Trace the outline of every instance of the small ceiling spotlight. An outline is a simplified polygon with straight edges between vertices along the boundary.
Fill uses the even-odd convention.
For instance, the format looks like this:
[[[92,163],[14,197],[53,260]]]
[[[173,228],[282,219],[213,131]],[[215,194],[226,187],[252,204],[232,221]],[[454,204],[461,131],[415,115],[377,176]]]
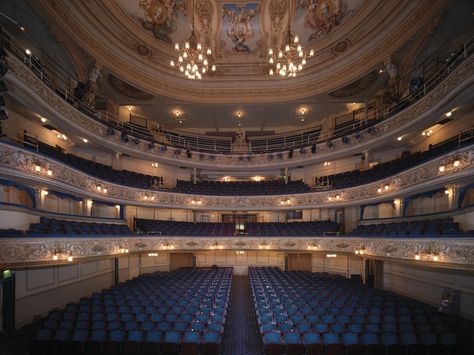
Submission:
[[[293,116],[296,119],[302,122],[304,122],[309,116],[309,109],[306,107],[299,107],[295,112]]]
[[[23,26],[19,26],[19,30],[22,32],[26,32],[26,28]]]
[[[84,138],[83,137],[83,142],[86,143],[88,143],[88,139]]]
[[[403,137],[402,136],[398,136],[400,137],[397,137],[397,141],[402,141]]]
[[[175,109],[170,112],[170,117],[176,121],[180,124],[187,120],[187,114],[183,111],[179,109]]]

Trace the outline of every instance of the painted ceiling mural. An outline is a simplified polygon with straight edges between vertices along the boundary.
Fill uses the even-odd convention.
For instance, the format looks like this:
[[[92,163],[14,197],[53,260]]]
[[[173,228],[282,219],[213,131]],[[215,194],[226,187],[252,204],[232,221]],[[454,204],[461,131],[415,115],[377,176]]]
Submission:
[[[223,17],[220,36],[221,46],[224,50],[235,53],[253,53],[257,48],[259,39],[261,38],[260,25],[260,8],[258,2],[254,2],[243,5],[239,5],[235,3],[223,5]]]
[[[297,0],[296,10],[296,14],[293,21],[292,28],[295,34],[299,34],[302,43],[312,42],[331,33],[337,27],[351,14],[355,12],[362,4],[363,0]]]
[[[275,7],[284,12],[289,11],[288,5],[282,0],[243,1],[211,0],[194,0],[195,6],[194,14],[196,30],[205,34],[204,42],[215,41],[209,39],[214,38],[218,44],[219,49],[228,54],[252,54],[260,50],[267,51],[263,46],[265,33],[271,33],[274,28],[265,28],[275,26]],[[191,0],[118,0],[121,6],[137,24],[159,40],[170,44],[183,41],[188,38],[191,32],[191,26],[193,13],[186,8],[191,6]],[[300,36],[302,43],[308,43],[330,34],[358,9],[365,0],[291,0],[292,19],[292,32]],[[276,19],[285,23],[278,23],[282,37],[286,32],[288,16],[281,12]],[[264,17],[269,17],[271,21],[265,21]],[[213,18],[221,20],[214,22]]]
[[[171,44],[189,36],[191,32],[191,22],[187,20],[186,11],[186,5],[185,0],[120,0],[120,4],[131,17],[143,28],[151,33],[155,37],[160,40]]]

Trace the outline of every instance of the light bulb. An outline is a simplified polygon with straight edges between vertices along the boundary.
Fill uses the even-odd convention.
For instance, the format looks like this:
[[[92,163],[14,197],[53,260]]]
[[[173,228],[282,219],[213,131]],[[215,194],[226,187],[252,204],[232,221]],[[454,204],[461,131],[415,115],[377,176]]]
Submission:
[[[175,50],[178,51],[179,51],[179,45],[177,42],[175,45]]]
[[[197,50],[202,50],[202,47],[200,43],[197,43],[197,48],[196,46]]]
[[[175,64],[173,60],[170,61],[170,66],[173,67],[175,66]]]
[[[207,55],[211,55],[212,53],[212,51],[209,47],[207,50]]]
[[[190,46],[189,42],[185,42],[185,48],[188,49],[190,48]]]

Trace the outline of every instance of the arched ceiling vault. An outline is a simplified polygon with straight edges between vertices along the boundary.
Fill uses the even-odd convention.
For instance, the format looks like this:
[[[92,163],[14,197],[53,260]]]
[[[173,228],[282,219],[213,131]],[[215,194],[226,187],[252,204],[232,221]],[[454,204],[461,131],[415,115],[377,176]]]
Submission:
[[[288,7],[286,1],[270,0],[235,2],[216,0],[195,0],[195,26],[198,38],[213,49],[218,70],[216,74],[201,81],[190,81],[181,77],[180,73],[168,67],[175,54],[171,41],[183,42],[189,35],[192,15],[190,0],[130,0],[66,1],[38,0],[32,4],[54,20],[67,34],[109,71],[129,84],[152,94],[165,96],[173,99],[204,103],[252,103],[296,100],[336,90],[360,78],[385,63],[392,53],[424,26],[447,2],[442,0],[398,1],[370,0],[291,0],[293,33],[298,33],[305,48],[313,48],[316,54],[297,78],[285,79],[265,75],[268,48],[282,42],[288,23]],[[231,28],[254,33],[243,41],[232,41]]]

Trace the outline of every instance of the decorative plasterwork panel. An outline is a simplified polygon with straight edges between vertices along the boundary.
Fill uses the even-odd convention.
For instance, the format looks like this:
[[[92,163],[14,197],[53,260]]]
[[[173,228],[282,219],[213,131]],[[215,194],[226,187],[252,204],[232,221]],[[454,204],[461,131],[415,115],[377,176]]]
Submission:
[[[352,254],[356,249],[363,249],[366,256],[371,257],[388,258],[413,262],[418,264],[427,263],[441,267],[474,268],[474,240],[470,239],[455,238],[441,239],[377,238],[335,237],[189,237],[142,236],[134,235],[127,238],[109,238],[105,237],[95,238],[88,237],[48,238],[0,238],[0,267],[20,266],[24,263],[52,262],[53,252],[62,252],[72,255],[76,260],[80,258],[123,255],[123,250],[127,248],[130,253],[138,253],[167,251],[231,250],[273,250],[293,252],[304,251]],[[431,260],[429,255],[434,253],[438,256],[438,261]],[[415,254],[420,254],[421,261],[415,261]]]
[[[474,150],[472,146],[464,148],[408,170],[395,176],[369,184],[345,189],[289,195],[253,196],[218,196],[196,195],[132,188],[107,182],[83,173],[57,161],[5,143],[0,143],[0,176],[25,181],[29,183],[117,204],[143,205],[153,207],[168,207],[193,209],[234,210],[267,210],[328,207],[366,204],[388,199],[400,197],[406,194],[428,190],[468,178],[474,174]],[[39,173],[35,169],[36,164],[43,166]],[[51,177],[46,174],[48,168],[52,173]],[[444,168],[440,172],[440,165]],[[99,192],[97,186],[101,187]],[[378,192],[383,187],[382,192]]]
[[[162,161],[172,165],[195,167],[211,169],[229,169],[252,170],[256,168],[267,168],[272,169],[302,165],[307,165],[317,161],[330,160],[338,156],[368,149],[372,149],[398,136],[400,132],[415,126],[422,121],[426,125],[439,119],[433,112],[439,109],[474,82],[474,54],[463,62],[429,93],[406,109],[374,126],[372,133],[362,132],[357,138],[350,136],[344,143],[341,138],[333,140],[331,147],[324,142],[317,145],[316,154],[312,154],[310,148],[295,150],[290,160],[287,152],[269,154],[259,154],[249,155],[233,154],[229,155],[194,153],[190,160],[181,150],[158,144],[150,146],[150,142],[142,139],[130,140],[127,144],[122,141],[118,132],[113,135],[107,135],[107,126],[82,113],[61,98],[48,87],[19,60],[11,54],[7,59],[10,69],[5,78],[21,89],[16,95],[23,92],[22,101],[42,105],[51,120],[63,125],[69,126],[72,130],[97,143],[103,142],[106,147],[145,159]]]
[[[334,90],[362,76],[371,70],[416,33],[417,29],[425,24],[445,3],[441,1],[363,1],[317,1],[309,11],[312,27],[310,33],[324,29],[323,40],[316,40],[310,44],[316,55],[308,64],[303,75],[284,85],[275,85],[275,81],[265,76],[266,56],[268,46],[282,37],[285,31],[275,31],[270,37],[270,31],[281,23],[286,27],[283,17],[274,24],[271,18],[267,0],[259,2],[262,9],[260,24],[258,30],[262,35],[261,55],[228,55],[217,59],[218,75],[198,83],[185,80],[167,65],[174,54],[172,46],[156,38],[155,33],[169,37],[190,28],[181,20],[180,12],[168,10],[175,2],[156,0],[128,1],[142,20],[134,20],[116,1],[106,0],[98,2],[63,2],[42,0],[35,3],[58,22],[63,29],[104,66],[127,82],[147,92],[189,101],[214,103],[235,102],[267,102],[273,100],[292,100]],[[217,35],[220,31],[222,5],[228,1],[212,1],[203,15],[204,6],[198,9],[196,24],[197,35],[218,48],[220,43]],[[179,14],[170,25],[163,18],[166,11]],[[140,3],[150,5],[146,19]],[[352,3],[358,10],[349,16]],[[291,5],[296,8],[296,0]],[[200,1],[195,6],[205,4]],[[368,50],[367,43],[373,47]]]

